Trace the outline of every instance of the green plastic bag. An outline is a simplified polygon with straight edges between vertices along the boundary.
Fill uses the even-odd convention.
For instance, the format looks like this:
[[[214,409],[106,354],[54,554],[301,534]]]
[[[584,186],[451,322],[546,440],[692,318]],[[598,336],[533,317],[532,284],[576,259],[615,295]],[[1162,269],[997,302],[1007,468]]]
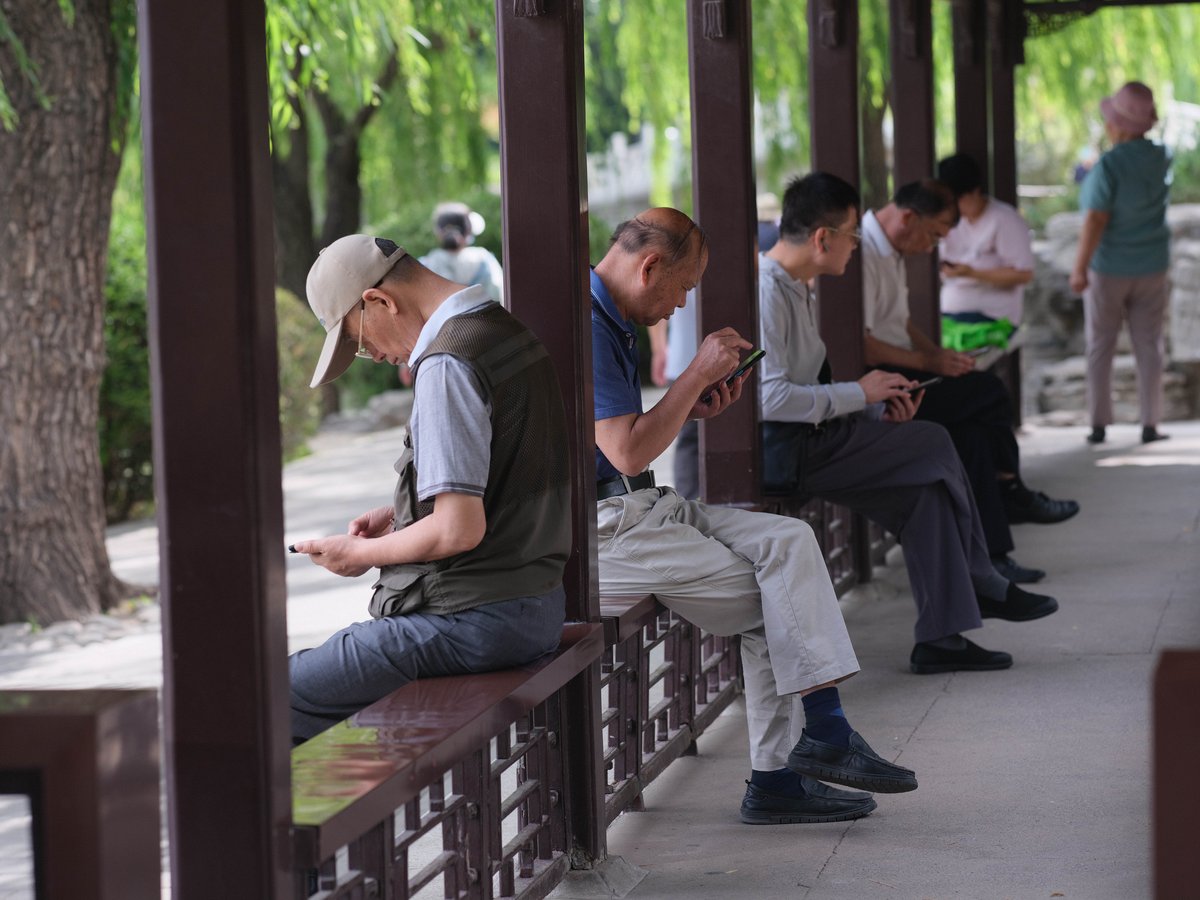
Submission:
[[[941,334],[943,347],[963,352],[978,348],[993,346],[1005,349],[1015,327],[1009,320],[1004,318],[989,322],[969,323],[961,322],[949,317],[943,316],[941,320]]]

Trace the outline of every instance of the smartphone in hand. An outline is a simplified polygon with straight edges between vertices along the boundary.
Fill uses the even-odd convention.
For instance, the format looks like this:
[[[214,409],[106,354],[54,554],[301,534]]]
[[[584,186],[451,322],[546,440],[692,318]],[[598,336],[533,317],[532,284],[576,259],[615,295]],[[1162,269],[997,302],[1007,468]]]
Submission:
[[[732,387],[737,378],[744,374],[756,365],[765,355],[765,350],[761,349],[754,349],[741,363],[735,370],[725,381],[726,385]]]
[[[935,376],[920,382],[914,387],[907,389],[910,395],[914,395],[928,387],[941,382],[943,380],[942,376]]]
[[[732,387],[736,380],[756,365],[765,355],[765,350],[757,348],[750,352],[734,371],[725,380],[725,386]],[[711,391],[702,398],[705,404],[711,404],[712,396]]]

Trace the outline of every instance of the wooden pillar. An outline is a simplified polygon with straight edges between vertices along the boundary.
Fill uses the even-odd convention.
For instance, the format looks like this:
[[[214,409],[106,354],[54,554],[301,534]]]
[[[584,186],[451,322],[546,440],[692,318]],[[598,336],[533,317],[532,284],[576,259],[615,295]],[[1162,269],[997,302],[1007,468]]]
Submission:
[[[860,187],[858,37],[858,0],[809,0],[809,89],[813,169],[837,175],[855,186]],[[821,335],[826,345],[835,380],[857,380],[864,372],[861,253],[854,253],[842,277],[820,277],[817,287]]]
[[[173,897],[220,897],[260,900],[291,897],[288,690],[278,393],[264,11],[262,2],[199,4],[175,0],[158,0],[138,5],[145,161],[155,484],[161,553],[160,576],[164,649],[164,720]]]
[[[991,91],[992,169],[992,195],[1012,205],[1017,205],[1017,171],[1015,147],[1016,120],[1015,115],[1015,67],[1023,61],[1024,21],[1020,0],[987,0],[988,6]]]
[[[857,0],[809,0],[809,92],[813,170],[835,174],[860,189],[861,185],[858,49],[859,23]],[[852,255],[842,277],[821,276],[817,281],[819,326],[835,381],[857,380],[865,371],[864,354],[863,277],[860,251]],[[850,543],[858,582],[866,582],[872,578],[869,525],[864,516],[852,513]]]
[[[956,152],[965,153],[974,159],[984,174],[986,188],[990,166],[988,64],[987,48],[986,9],[985,0],[952,0],[952,27],[954,47],[955,122]]]
[[[543,340],[554,362],[566,407],[570,441],[574,543],[565,578],[568,619],[599,622],[596,546],[595,454],[585,153],[582,0],[496,0],[497,19],[506,303]],[[601,745],[599,661],[575,679],[567,689],[569,760],[567,811],[574,866],[585,867],[606,855],[603,794],[604,770]]]
[[[757,345],[756,219],[752,141],[753,100],[752,96],[750,0],[688,0],[688,20],[695,217],[708,236],[710,261],[697,291],[700,335],[731,326],[752,343]],[[760,444],[755,383],[752,378],[741,401],[711,422],[700,422],[700,474],[702,495],[707,502],[729,504],[758,502]]]
[[[933,84],[931,8],[929,0],[889,0],[892,85],[892,103],[895,127],[895,149],[894,182],[897,187],[934,174],[935,162],[933,115]],[[936,253],[906,258],[910,311],[912,322],[936,343],[940,342],[939,282]]]
[[[1197,876],[1195,810],[1200,798],[1200,790],[1192,774],[1200,739],[1200,719],[1195,702],[1200,686],[1200,650],[1166,650],[1160,656],[1153,680],[1153,771],[1152,776],[1154,897],[1166,900],[1194,895]]]

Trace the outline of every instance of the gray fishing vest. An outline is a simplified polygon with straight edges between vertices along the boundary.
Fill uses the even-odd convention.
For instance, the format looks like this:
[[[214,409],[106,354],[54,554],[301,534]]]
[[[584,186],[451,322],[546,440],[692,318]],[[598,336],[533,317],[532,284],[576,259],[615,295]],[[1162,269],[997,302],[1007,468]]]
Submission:
[[[571,548],[568,443],[564,413],[557,379],[545,348],[527,328],[497,304],[448,319],[421,358],[446,352],[471,365],[486,390],[491,409],[492,435],[490,469],[483,499],[487,532],[478,546],[461,554],[428,563],[383,566],[368,610],[376,618],[414,613],[449,614],[504,600],[544,594],[561,584],[564,565]],[[432,513],[434,500],[417,501],[414,457],[410,431],[396,468],[400,475],[395,494],[395,529],[400,529]],[[419,360],[413,378],[419,377]]]

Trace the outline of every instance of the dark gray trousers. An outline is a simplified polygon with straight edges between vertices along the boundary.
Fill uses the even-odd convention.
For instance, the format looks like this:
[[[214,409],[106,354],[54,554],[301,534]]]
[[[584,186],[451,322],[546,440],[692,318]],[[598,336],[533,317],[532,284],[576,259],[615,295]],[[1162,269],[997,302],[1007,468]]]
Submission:
[[[766,489],[817,497],[851,508],[899,537],[918,614],[914,634],[917,642],[929,641],[982,626],[975,588],[990,597],[1008,585],[993,569],[970,485],[951,439],[942,426],[924,422],[893,423],[872,421],[856,415],[833,420],[814,433],[790,423],[763,423]]]

